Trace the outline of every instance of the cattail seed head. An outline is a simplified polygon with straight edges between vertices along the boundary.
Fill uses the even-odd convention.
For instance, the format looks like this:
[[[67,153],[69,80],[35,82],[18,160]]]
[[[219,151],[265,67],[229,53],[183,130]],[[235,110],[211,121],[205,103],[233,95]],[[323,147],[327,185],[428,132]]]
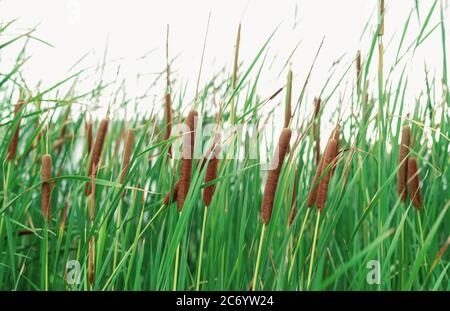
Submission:
[[[323,165],[325,155],[320,160],[315,174],[313,178],[311,187],[310,191],[308,195],[307,204],[308,207],[312,207],[316,202],[319,183],[319,179],[321,176],[325,167]],[[339,140],[340,132],[340,127],[338,124],[333,130],[329,138],[325,151],[328,147],[331,140],[335,139],[338,143]],[[334,167],[336,163],[336,159],[335,157],[333,164],[333,166],[331,170],[332,175],[334,171]]]
[[[407,166],[408,174],[408,181],[409,191],[412,203],[414,207],[420,210],[422,206],[422,203],[420,191],[420,183],[418,171],[418,167],[417,160],[414,158],[409,158],[408,161],[408,168]]]
[[[214,138],[214,142],[213,144],[212,151],[210,154],[211,157],[208,163],[205,174],[205,183],[211,182],[217,178],[217,170],[219,161],[218,156],[220,152],[220,144],[219,146],[220,138],[220,134],[216,134]],[[216,185],[214,184],[204,188],[203,193],[203,199],[205,206],[209,206],[212,200]]]
[[[271,170],[269,170],[267,179],[264,190],[261,211],[263,221],[265,225],[269,224],[271,218],[274,200],[279,177],[285,156],[287,152],[291,136],[292,133],[290,129],[286,128],[281,132],[277,148],[274,157],[272,161]]]
[[[186,119],[186,123],[188,132],[183,134],[182,155],[180,169],[179,184],[177,196],[177,206],[179,211],[181,211],[183,207],[189,189],[191,178],[192,165],[194,149],[195,139],[195,125],[198,114],[196,111],[190,111]]]
[[[164,205],[168,205],[173,202],[177,200],[177,196],[178,192],[179,182],[176,182],[174,186],[173,191],[169,191],[164,198]]]
[[[317,167],[316,172],[313,179],[310,191],[308,195],[307,204],[308,207],[312,207],[315,203],[316,202],[318,185],[319,179],[322,173],[323,160],[323,156]]]
[[[411,130],[409,125],[404,125],[402,129],[401,140],[398,162],[400,166],[397,172],[397,192],[400,197],[402,202],[405,202],[407,195],[407,190],[406,186],[407,182],[408,162],[407,156],[408,156],[410,144]]]
[[[20,122],[21,120],[19,119],[18,123],[12,138],[8,147],[7,161],[10,161],[14,159],[17,151],[17,148],[19,140],[20,126]],[[15,106],[14,113],[14,117],[17,117],[21,109],[24,104],[25,103],[23,99],[20,99]]]
[[[103,147],[104,142],[106,135],[108,127],[109,121],[108,119],[103,119],[100,123],[99,127],[93,147],[92,151],[92,155],[88,172],[88,176],[95,176],[97,171]],[[89,183],[87,183],[86,186],[86,195],[89,195],[90,192],[89,187]],[[95,166],[95,171],[94,169]]]
[[[127,135],[124,152],[123,157],[122,166],[122,170],[120,180],[121,185],[124,181],[127,175],[130,161],[133,150],[135,136],[134,135],[134,130],[130,129],[127,134]],[[125,190],[122,194],[122,198],[123,198],[125,194]]]
[[[331,175],[332,168],[330,168],[320,182],[318,187],[316,204],[320,212],[324,209],[327,197],[328,187]],[[328,144],[324,154],[322,168],[323,172],[330,164],[332,165],[337,155],[338,147],[337,139],[331,139]]]
[[[51,215],[51,185],[50,180],[52,177],[52,159],[49,154],[45,154],[42,159],[41,178],[42,185],[41,194],[41,209],[43,217],[50,221]]]

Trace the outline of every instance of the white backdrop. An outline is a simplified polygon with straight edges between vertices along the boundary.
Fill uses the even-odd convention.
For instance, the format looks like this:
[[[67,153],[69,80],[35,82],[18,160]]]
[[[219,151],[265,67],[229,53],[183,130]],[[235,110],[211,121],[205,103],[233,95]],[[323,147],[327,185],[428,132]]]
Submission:
[[[309,100],[319,93],[329,75],[329,69],[335,60],[344,55],[339,76],[352,60],[358,48],[366,55],[372,36],[360,37],[367,22],[371,32],[377,26],[377,0],[364,1],[358,0],[297,0],[273,1],[265,0],[231,1],[206,0],[202,1],[150,1],[28,0],[4,0],[0,2],[1,23],[18,18],[8,36],[22,32],[31,27],[37,26],[36,36],[50,43],[53,47],[34,41],[27,51],[31,57],[26,67],[26,80],[32,86],[42,79],[43,85],[49,85],[68,76],[72,65],[84,55],[87,55],[76,68],[80,69],[98,64],[101,60],[108,40],[108,60],[117,60],[105,73],[105,80],[113,80],[119,64],[121,77],[126,79],[128,96],[135,97],[147,87],[149,79],[164,68],[166,25],[170,24],[170,57],[178,56],[173,66],[178,83],[176,89],[187,83],[186,98],[193,99],[208,15],[211,11],[211,19],[201,82],[208,81],[214,73],[225,65],[231,72],[235,37],[238,24],[242,23],[240,58],[246,68],[264,42],[276,27],[280,26],[269,46],[267,66],[263,73],[258,90],[263,97],[271,94],[285,83],[286,70],[279,76],[282,67],[299,40],[300,44],[292,59],[291,66],[294,73],[294,98],[297,97],[320,41],[325,37],[324,45],[314,70],[308,89]],[[405,40],[405,46],[410,44],[419,31],[419,19],[423,22],[433,1],[420,1],[420,17],[415,13],[413,0],[387,0],[385,27],[386,69],[390,66],[389,59],[393,59],[405,21],[411,11],[410,29]],[[407,96],[408,103],[412,103],[424,89],[424,62],[431,74],[441,77],[442,53],[440,28],[417,51],[406,69],[409,81]],[[6,72],[21,45],[17,44],[1,54],[0,72]],[[427,29],[427,31],[440,21],[439,2]],[[159,85],[150,91],[151,96],[162,97],[163,85]],[[345,81],[333,100],[337,102],[340,93],[344,93]],[[450,18],[446,15],[447,33],[450,33]],[[142,75],[140,81],[136,80],[137,73]],[[145,59],[136,60],[150,52]],[[449,6],[445,0],[443,6]]]

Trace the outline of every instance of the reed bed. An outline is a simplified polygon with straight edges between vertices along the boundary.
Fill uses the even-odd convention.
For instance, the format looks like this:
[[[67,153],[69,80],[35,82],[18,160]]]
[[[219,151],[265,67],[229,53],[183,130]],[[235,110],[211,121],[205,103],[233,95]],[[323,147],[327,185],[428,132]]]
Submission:
[[[100,69],[81,71],[54,85],[27,86],[27,62],[18,61],[10,75],[3,75],[0,84],[0,156],[2,160],[0,186],[0,290],[364,290],[450,290],[449,216],[450,144],[450,102],[446,57],[438,71],[426,69],[427,77],[422,89],[412,89],[407,65],[425,49],[430,38],[442,38],[442,55],[448,56],[445,23],[448,13],[443,6],[421,4],[411,10],[429,18],[405,21],[405,29],[389,29],[389,3],[381,0],[361,37],[360,51],[336,56],[337,62],[329,65],[328,76],[317,75],[315,62],[294,51],[281,69],[269,60],[274,37],[283,35],[277,32],[266,39],[252,60],[241,59],[248,38],[238,25],[235,44],[227,47],[231,59],[225,68],[211,76],[202,74],[194,100],[189,94],[191,83],[185,83],[178,70],[179,63],[167,54],[145,95],[127,94],[124,87],[104,80]],[[380,284],[368,282],[368,262],[380,260]],[[103,82],[87,91],[77,84],[92,76]],[[255,124],[258,130],[242,133],[229,129],[230,124],[241,125]],[[297,58],[314,63],[309,74],[294,65]],[[34,38],[24,36],[2,46],[2,50]],[[184,119],[185,127],[180,136],[175,136],[175,121]],[[260,84],[263,75],[278,85],[272,90]],[[0,39],[15,35],[11,28],[0,27]],[[310,88],[313,81],[324,85],[319,93]],[[175,158],[175,141],[181,146],[182,158]],[[262,169],[267,157],[274,163],[268,172]],[[80,267],[82,273],[74,278],[74,263]],[[109,106],[106,119],[102,109],[106,101]],[[296,81],[306,76],[303,88]],[[205,136],[216,135],[211,144]],[[403,41],[393,33],[405,34]],[[105,71],[112,65],[105,60]],[[202,151],[197,158],[194,147]],[[323,61],[317,51],[317,63]],[[409,95],[417,99],[409,103]]]

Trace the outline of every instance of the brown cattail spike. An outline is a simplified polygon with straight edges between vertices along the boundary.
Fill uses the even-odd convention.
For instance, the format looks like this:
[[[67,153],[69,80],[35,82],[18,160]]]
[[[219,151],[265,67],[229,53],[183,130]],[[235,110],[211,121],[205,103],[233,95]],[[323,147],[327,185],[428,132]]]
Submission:
[[[411,200],[414,207],[418,209],[421,209],[422,205],[422,203],[420,191],[420,183],[418,171],[418,167],[417,160],[414,158],[409,158],[408,161],[408,168],[407,166],[408,174],[408,183],[410,195]]]
[[[312,207],[316,202],[319,183],[319,179],[321,176],[325,167],[323,166],[324,158],[325,157],[322,157],[319,162],[316,172],[313,179],[310,191],[308,196],[307,205],[308,207]],[[339,140],[340,132],[340,127],[341,126],[337,125],[330,135],[326,148],[327,149],[329,144],[331,140],[335,139],[338,143]],[[331,169],[331,174],[333,174],[337,159],[335,158],[333,162],[333,165]]]
[[[92,151],[92,155],[88,172],[88,176],[96,176],[96,174],[102,151],[104,142],[106,135],[108,127],[109,121],[108,119],[103,119],[100,123],[99,127],[93,147]],[[86,186],[86,195],[90,195],[89,183],[87,183]],[[95,166],[95,171],[94,169]]]
[[[42,159],[41,179],[42,183],[41,204],[41,209],[43,217],[49,222],[51,218],[51,185],[50,180],[52,177],[52,159],[49,154],[45,154]]]
[[[186,119],[187,131],[183,134],[182,157],[181,161],[180,170],[179,184],[177,196],[177,206],[179,211],[181,211],[183,207],[185,199],[186,199],[190,184],[193,158],[194,151],[195,135],[195,126],[196,120],[198,115],[196,111],[190,111]]]
[[[123,184],[127,175],[130,161],[133,150],[134,142],[134,132],[131,128],[127,134],[127,135],[124,152],[123,157],[122,166],[122,170],[120,179],[120,183]],[[122,194],[122,198],[123,198],[125,194],[125,190]]]
[[[218,161],[219,154],[221,149],[219,144],[220,140],[220,134],[216,134],[214,138],[214,142],[213,144],[212,151],[210,154],[210,158],[206,169],[205,176],[205,183],[209,183],[217,178],[217,173]],[[208,186],[203,190],[203,199],[205,206],[209,206],[212,200],[213,195],[215,190],[215,184]]]
[[[308,195],[307,205],[308,207],[312,207],[315,203],[316,202],[318,185],[319,179],[322,173],[323,160],[323,156],[321,160],[320,160],[316,170],[316,172],[313,179],[310,191]]]
[[[325,206],[330,178],[331,176],[332,168],[330,167],[327,172],[320,181],[317,192],[317,198],[316,203],[318,208],[321,213]],[[334,162],[337,155],[338,147],[337,140],[331,139],[328,143],[324,154],[322,166],[322,170],[325,171],[328,167],[333,165]]]
[[[264,224],[267,225],[269,224],[271,218],[274,200],[279,177],[283,163],[289,144],[291,136],[291,129],[285,128],[281,132],[277,148],[275,152],[274,157],[271,164],[271,170],[269,170],[267,179],[264,190],[261,211]]]
[[[18,142],[19,142],[20,123],[21,119],[19,119],[15,131],[8,147],[7,161],[10,161],[14,159],[17,151]],[[15,106],[14,113],[14,117],[17,117],[21,109],[24,104],[24,100],[20,99]]]
[[[164,205],[168,205],[173,202],[177,200],[177,196],[178,192],[179,182],[176,182],[174,186],[173,191],[169,191],[164,198]]]
[[[408,165],[408,161],[407,157],[409,152],[410,142],[411,131],[409,125],[404,125],[402,129],[401,140],[398,162],[400,166],[397,173],[397,192],[400,197],[402,202],[405,202],[407,195],[407,190],[406,186],[407,180]]]

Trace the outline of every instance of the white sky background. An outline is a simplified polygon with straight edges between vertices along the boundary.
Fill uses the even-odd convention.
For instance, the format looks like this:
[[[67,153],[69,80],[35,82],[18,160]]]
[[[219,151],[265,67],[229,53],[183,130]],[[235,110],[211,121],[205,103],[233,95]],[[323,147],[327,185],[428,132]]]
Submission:
[[[242,21],[240,60],[243,64],[241,72],[245,70],[265,41],[278,25],[281,25],[270,44],[267,64],[273,63],[271,67],[266,66],[257,90],[263,98],[269,96],[285,84],[287,69],[277,78],[284,64],[297,43],[302,41],[291,61],[294,78],[293,98],[296,100],[320,42],[325,37],[324,45],[312,74],[307,92],[309,101],[320,92],[329,74],[328,70],[335,60],[344,55],[337,77],[341,75],[354,58],[356,51],[360,48],[365,58],[377,20],[377,0],[300,0],[268,1],[264,0],[232,1],[205,0],[201,1],[136,1],[42,0],[38,1],[14,0],[0,0],[1,23],[18,18],[7,34],[15,35],[37,25],[36,36],[52,44],[53,48],[38,42],[32,42],[26,53],[32,56],[26,66],[25,74],[28,85],[35,86],[41,79],[43,88],[63,79],[77,70],[69,71],[70,67],[86,53],[87,57],[77,66],[76,70],[97,65],[101,60],[109,37],[108,60],[121,59],[108,67],[105,76],[105,81],[113,81],[120,63],[120,75],[127,80],[127,95],[132,98],[139,96],[153,78],[155,73],[163,70],[165,65],[165,47],[166,25],[170,24],[170,57],[179,55],[172,67],[177,83],[174,87],[176,91],[187,82],[186,100],[193,100],[208,15],[211,11],[211,18],[201,82],[209,81],[214,74],[224,66],[231,72],[237,26]],[[441,77],[442,53],[440,28],[418,50],[405,71],[409,80],[407,95],[408,103],[412,104],[424,89],[424,63],[426,63],[431,76]],[[386,0],[385,37],[385,68],[390,68],[389,60],[393,59],[404,24],[414,5],[415,0]],[[1,55],[0,72],[4,73],[11,69],[8,61],[12,61],[21,45],[18,44]],[[419,32],[418,19],[414,11],[404,46],[408,46]],[[162,96],[165,88],[163,83],[150,90],[147,107],[152,104],[154,95],[157,103],[162,109]],[[420,18],[422,23],[433,1],[424,0],[420,2]],[[426,31],[428,31],[440,21],[439,3]],[[345,103],[348,99],[355,75],[353,66],[349,75]],[[336,105],[347,81],[330,101],[330,105]],[[370,35],[360,38],[365,25],[370,18]],[[450,32],[450,18],[446,14],[447,35]],[[105,108],[111,99],[103,98],[102,104]],[[136,61],[149,51],[153,51],[147,58]],[[371,91],[375,92],[376,83],[371,83]],[[137,83],[136,74],[144,75]],[[375,67],[378,57],[376,51],[374,58]],[[284,92],[277,100],[284,101]],[[276,114],[282,119],[282,111]],[[443,5],[448,6],[447,1],[443,0]],[[1,43],[7,38],[0,38]]]

